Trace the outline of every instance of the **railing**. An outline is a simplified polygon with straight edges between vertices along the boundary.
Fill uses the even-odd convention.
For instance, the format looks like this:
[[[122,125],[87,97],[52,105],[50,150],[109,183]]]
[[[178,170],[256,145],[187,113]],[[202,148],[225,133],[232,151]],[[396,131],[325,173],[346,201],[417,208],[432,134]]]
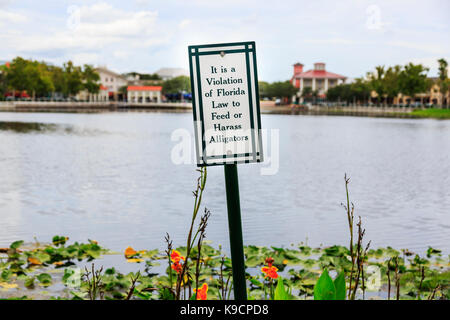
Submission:
[[[112,108],[124,108],[131,107],[129,108],[150,107],[173,108],[192,108],[192,104],[189,102],[131,102],[101,101],[97,102],[93,101],[89,102],[75,101],[0,101],[0,108],[4,108],[6,109],[20,107],[59,107],[76,108],[78,107],[83,108],[92,107],[103,108],[107,107]]]
[[[20,104],[21,105],[45,105],[49,104],[58,105],[82,105],[86,104],[90,105],[94,104],[103,105],[108,105],[116,103],[114,102],[98,102],[92,101],[88,102],[78,101],[23,101],[17,100],[19,101],[0,101],[0,105],[12,106]]]

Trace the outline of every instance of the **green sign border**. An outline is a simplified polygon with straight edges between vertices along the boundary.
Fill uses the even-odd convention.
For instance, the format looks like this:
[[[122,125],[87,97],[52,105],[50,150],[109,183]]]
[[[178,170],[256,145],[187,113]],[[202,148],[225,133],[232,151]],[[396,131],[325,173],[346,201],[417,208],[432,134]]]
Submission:
[[[263,162],[260,107],[259,90],[257,73],[256,54],[256,45],[254,41],[249,42],[221,43],[217,44],[195,45],[188,46],[190,74],[194,124],[199,120],[201,121],[201,138],[202,154],[198,155],[198,144],[200,143],[197,131],[197,127],[194,127],[196,144],[197,164],[198,167],[231,164]],[[204,125],[202,93],[200,71],[199,56],[204,55],[220,55],[222,52],[226,54],[241,53],[245,53],[248,90],[249,107],[250,115],[250,125],[252,132],[252,153],[245,153],[239,154],[210,156],[206,157],[206,144],[204,134],[205,130]],[[249,53],[253,53],[253,77],[255,89],[255,96],[256,106],[253,105],[253,99],[251,87],[252,81],[250,66],[250,60]],[[244,49],[237,49],[223,50],[199,52],[199,49],[205,48],[224,47],[231,47],[233,46],[244,46]],[[239,158],[237,157],[248,157],[248,159],[219,163],[214,163],[208,164],[206,160]],[[259,152],[256,152],[255,137],[254,109],[257,113],[258,142]],[[194,86],[194,72],[192,64],[192,60],[195,56],[196,62],[196,75],[198,86],[196,89]],[[197,101],[199,106],[199,116],[197,116]],[[199,97],[198,101],[195,97]]]

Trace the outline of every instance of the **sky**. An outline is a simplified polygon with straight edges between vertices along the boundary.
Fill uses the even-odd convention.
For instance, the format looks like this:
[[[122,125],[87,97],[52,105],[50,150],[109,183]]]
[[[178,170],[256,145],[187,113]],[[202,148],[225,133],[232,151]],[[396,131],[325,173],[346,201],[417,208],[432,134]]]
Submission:
[[[256,41],[259,80],[270,81],[283,81],[291,78],[294,63],[301,62],[306,70],[313,68],[314,62],[325,62],[327,70],[352,78],[363,76],[378,65],[388,66],[410,62],[421,63],[430,68],[429,76],[437,76],[437,59],[444,58],[450,62],[450,0],[390,0],[382,1],[366,0],[316,1],[206,0],[130,0],[126,1],[78,0],[0,0],[0,60],[10,60],[17,56],[50,62],[59,66],[69,59],[78,64],[101,65],[120,73],[134,71],[144,73],[152,73],[164,67],[188,68],[187,46],[210,43]]]

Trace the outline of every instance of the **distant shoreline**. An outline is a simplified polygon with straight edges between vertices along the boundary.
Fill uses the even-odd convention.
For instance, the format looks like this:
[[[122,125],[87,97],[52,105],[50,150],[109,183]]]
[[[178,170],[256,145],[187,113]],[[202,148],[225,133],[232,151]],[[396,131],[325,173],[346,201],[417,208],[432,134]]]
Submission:
[[[277,106],[271,101],[261,101],[261,114],[309,115],[351,116],[366,117],[404,118],[413,119],[429,118],[438,119],[450,119],[450,109],[430,109],[416,110],[411,107],[391,107],[341,106],[337,107],[317,106],[305,106],[287,105]],[[191,112],[192,108],[191,103],[131,103],[109,102],[94,103],[80,102],[0,102],[0,112],[35,112],[88,113],[114,112],[133,111],[176,112]]]

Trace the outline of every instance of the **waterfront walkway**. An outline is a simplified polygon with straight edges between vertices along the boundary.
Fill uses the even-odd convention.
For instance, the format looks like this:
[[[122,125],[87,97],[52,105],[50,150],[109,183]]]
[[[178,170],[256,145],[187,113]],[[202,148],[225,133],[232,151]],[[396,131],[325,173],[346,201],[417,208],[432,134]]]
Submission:
[[[59,102],[21,101],[19,102],[0,102],[0,111],[7,112],[58,112],[81,113],[92,113],[118,111],[144,111],[191,112],[192,108],[192,103],[136,103],[112,102]],[[387,117],[413,117],[409,114],[413,111],[413,107],[371,106],[309,106],[287,105],[277,106],[273,101],[261,101],[261,113],[266,114],[298,114],[321,115],[339,115]]]
[[[160,110],[175,111],[184,110],[188,111],[192,109],[191,103],[135,103],[113,102],[59,102],[53,101],[49,102],[35,101],[20,101],[16,102],[0,102],[0,111],[21,112],[98,112],[140,109],[138,110]]]

